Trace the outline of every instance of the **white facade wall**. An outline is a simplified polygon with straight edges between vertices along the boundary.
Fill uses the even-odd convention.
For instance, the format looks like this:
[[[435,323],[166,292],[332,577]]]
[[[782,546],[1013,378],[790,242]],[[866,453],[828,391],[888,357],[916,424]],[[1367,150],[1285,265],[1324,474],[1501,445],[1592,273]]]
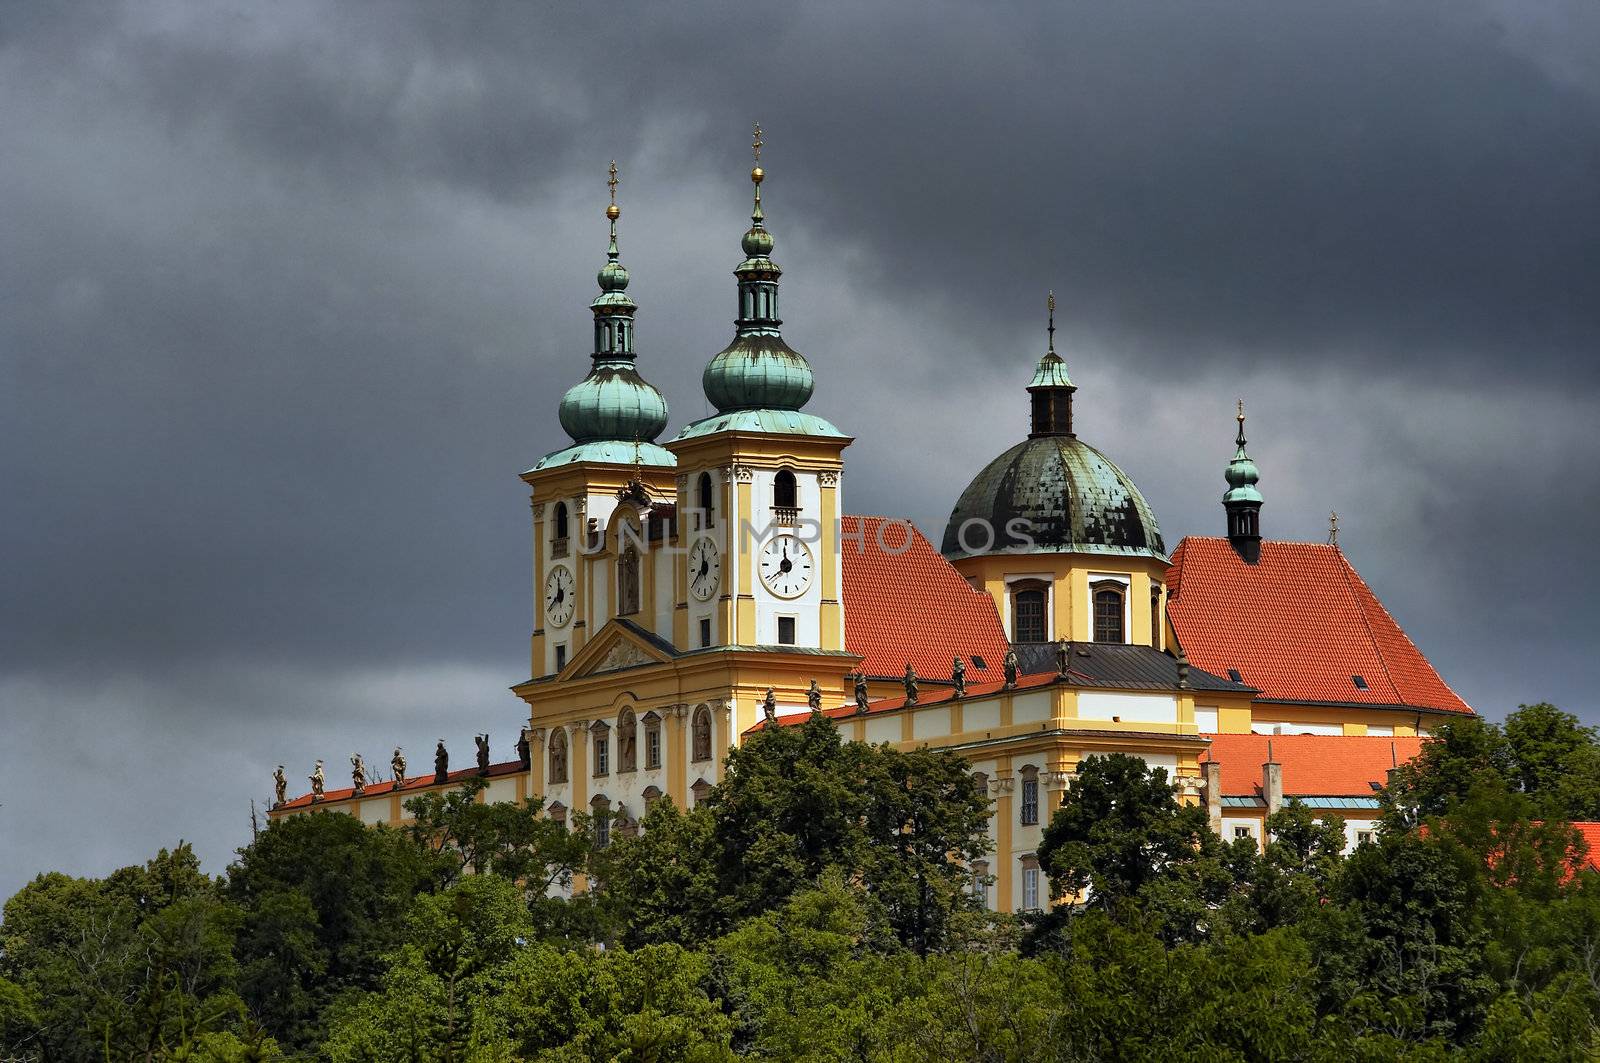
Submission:
[[[775,479],[779,469],[758,469],[753,471],[751,487],[752,514],[747,515],[752,532],[736,528],[736,535],[754,534],[752,565],[753,592],[756,606],[756,643],[763,645],[778,645],[778,618],[785,615],[795,618],[795,645],[813,647],[820,646],[821,574],[825,566],[838,562],[821,556],[821,537],[818,530],[821,517],[821,489],[815,473],[792,468],[796,483],[796,499],[800,517],[811,522],[798,528],[772,526]],[[812,570],[809,586],[795,599],[782,599],[768,591],[760,578],[761,551],[768,541],[783,534],[793,534],[804,540],[811,555]]]
[[[1082,720],[1099,720],[1173,725],[1177,723],[1178,703],[1174,696],[1121,693],[1084,690],[1078,694],[1078,718]]]

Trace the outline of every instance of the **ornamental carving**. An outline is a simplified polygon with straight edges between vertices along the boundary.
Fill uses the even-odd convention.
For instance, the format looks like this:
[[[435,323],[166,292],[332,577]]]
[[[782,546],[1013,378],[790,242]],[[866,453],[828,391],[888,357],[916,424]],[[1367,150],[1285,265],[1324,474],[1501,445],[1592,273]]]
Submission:
[[[652,659],[635,644],[626,640],[619,640],[606,653],[594,668],[595,672],[614,670],[650,663]]]
[[[820,486],[826,487],[837,486],[839,479],[839,474],[837,470],[825,470],[820,472],[816,475]]]
[[[542,518],[545,508],[546,503],[534,501],[530,503],[533,518],[537,520]]]
[[[734,466],[722,466],[717,469],[723,483],[730,483],[734,478]]]
[[[749,482],[753,480],[754,472],[753,468],[749,466],[739,465],[733,466],[733,475],[735,479],[741,482]]]

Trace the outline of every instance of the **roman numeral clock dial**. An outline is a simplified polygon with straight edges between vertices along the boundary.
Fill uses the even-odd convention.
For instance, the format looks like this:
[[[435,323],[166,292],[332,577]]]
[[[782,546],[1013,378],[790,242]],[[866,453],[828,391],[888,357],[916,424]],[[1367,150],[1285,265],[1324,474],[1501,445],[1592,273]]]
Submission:
[[[575,582],[571,570],[562,564],[553,567],[545,583],[545,602],[546,612],[550,626],[557,628],[564,627],[572,618],[575,602]]]
[[[759,562],[759,571],[762,582],[770,592],[781,598],[792,599],[804,594],[810,585],[814,564],[809,547],[795,535],[785,534],[774,537],[762,549]]]

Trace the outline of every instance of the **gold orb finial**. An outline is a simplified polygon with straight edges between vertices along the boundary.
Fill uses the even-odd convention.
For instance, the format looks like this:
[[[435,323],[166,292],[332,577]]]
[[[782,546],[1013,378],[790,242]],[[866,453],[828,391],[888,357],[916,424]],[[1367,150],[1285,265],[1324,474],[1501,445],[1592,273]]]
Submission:
[[[1245,422],[1244,404],[1242,398],[1237,400],[1237,411],[1236,418],[1241,425]]]
[[[618,170],[615,160],[612,160],[609,167],[607,184],[609,189],[610,201],[605,213],[608,218],[614,221],[620,216],[620,209],[616,203],[616,189],[619,182],[618,177]]]

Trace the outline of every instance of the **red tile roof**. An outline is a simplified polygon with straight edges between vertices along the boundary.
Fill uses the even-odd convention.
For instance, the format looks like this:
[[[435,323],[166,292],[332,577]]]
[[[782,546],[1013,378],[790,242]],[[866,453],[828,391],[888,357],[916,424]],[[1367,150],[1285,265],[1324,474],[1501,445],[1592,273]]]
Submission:
[[[1570,824],[1582,837],[1587,849],[1584,859],[1584,865],[1591,869],[1600,870],[1600,822],[1588,821],[1575,821]]]
[[[409,777],[400,791],[403,795],[410,795],[437,785],[433,772]],[[514,774],[525,770],[519,760],[489,765],[487,777],[491,778]],[[385,797],[395,792],[391,781],[368,782],[361,799]],[[448,772],[446,785],[457,785],[479,775],[476,765]],[[288,811],[312,806],[311,795],[307,793],[294,798],[270,811]],[[317,805],[348,799],[354,796],[353,786],[339,789],[325,789],[324,800]]]
[[[1179,545],[1166,579],[1170,594],[1169,615],[1185,653],[1194,665],[1220,676],[1236,668],[1243,682],[1261,690],[1260,699],[1408,707],[1467,713],[1473,710],[1446,684],[1373,593],[1336,545],[1263,541],[1258,564],[1244,563],[1225,538],[1188,537]],[[1362,677],[1368,689],[1358,688],[1354,676]]]
[[[884,678],[902,676],[908,661],[923,678],[949,680],[955,655],[966,661],[969,685],[1000,680],[1008,643],[991,596],[975,589],[907,522],[884,517],[843,516],[843,595],[846,650],[862,657],[866,675]]]
[[[1417,756],[1422,740],[1417,737],[1364,737],[1328,735],[1286,735],[1220,734],[1213,736],[1209,750],[1200,761],[1214,760],[1222,764],[1222,794],[1226,796],[1247,796],[1259,793],[1262,781],[1262,765],[1267,761],[1270,742],[1272,759],[1283,766],[1284,796],[1317,796],[1374,797],[1373,783],[1386,784],[1388,770]]]

